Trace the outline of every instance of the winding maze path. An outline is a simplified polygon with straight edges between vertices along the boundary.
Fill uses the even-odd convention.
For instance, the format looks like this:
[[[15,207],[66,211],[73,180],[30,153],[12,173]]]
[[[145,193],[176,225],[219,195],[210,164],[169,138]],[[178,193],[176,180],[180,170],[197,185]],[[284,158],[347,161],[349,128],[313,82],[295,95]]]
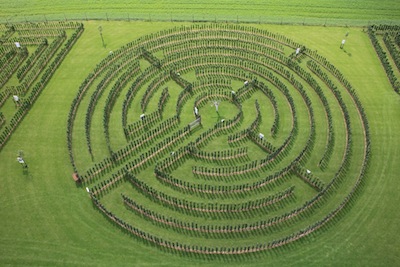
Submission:
[[[166,250],[200,254],[243,254],[266,250],[285,245],[313,233],[337,216],[355,195],[364,178],[370,155],[368,123],[362,107],[351,85],[337,69],[314,51],[283,36],[247,26],[223,24],[202,24],[175,28],[142,37],[109,54],[83,82],[71,106],[67,127],[70,158],[76,175],[87,190],[93,203],[110,221],[136,237]],[[216,113],[215,101],[220,104]]]

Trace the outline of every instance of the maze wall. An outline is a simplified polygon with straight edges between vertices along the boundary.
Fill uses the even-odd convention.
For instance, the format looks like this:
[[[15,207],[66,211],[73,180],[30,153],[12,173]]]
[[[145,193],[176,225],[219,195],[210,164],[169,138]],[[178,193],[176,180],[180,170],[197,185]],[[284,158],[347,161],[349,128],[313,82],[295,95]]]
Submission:
[[[179,27],[142,37],[109,54],[82,83],[71,106],[67,126],[67,142],[75,177],[87,191],[94,205],[109,221],[139,240],[162,249],[190,254],[219,254],[228,255],[254,253],[286,245],[317,231],[322,235],[327,223],[342,216],[341,212],[355,196],[364,178],[370,155],[370,144],[367,118],[352,86],[338,69],[314,51],[281,35],[245,26],[224,24],[201,24],[187,27]]]

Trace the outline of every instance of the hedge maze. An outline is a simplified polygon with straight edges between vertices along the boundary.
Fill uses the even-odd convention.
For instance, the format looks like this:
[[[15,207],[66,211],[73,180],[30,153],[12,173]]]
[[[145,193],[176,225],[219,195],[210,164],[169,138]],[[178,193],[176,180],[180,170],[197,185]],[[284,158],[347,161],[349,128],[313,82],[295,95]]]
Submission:
[[[224,24],[203,24],[186,27],[179,27],[142,37],[109,54],[82,83],[71,106],[67,126],[67,143],[74,172],[88,192],[93,203],[111,222],[137,238],[166,250],[189,254],[220,255],[247,254],[279,247],[311,234],[335,218],[355,195],[364,178],[370,155],[370,142],[368,122],[361,104],[353,88],[339,70],[315,52],[281,35],[245,26]]]
[[[195,24],[178,27],[144,36],[112,52],[94,68],[81,84],[71,105],[66,125],[67,143],[70,160],[78,186],[85,188],[94,205],[110,222],[139,240],[170,252],[192,255],[241,255],[265,251],[288,244],[312,234],[332,221],[340,218],[341,213],[355,197],[363,181],[370,157],[370,137],[368,123],[363,107],[352,86],[339,70],[316,52],[279,34],[236,24]],[[9,107],[0,112],[0,148],[3,146],[48,82],[60,63],[84,30],[82,24],[71,22],[34,24],[1,25],[0,74],[0,107]],[[384,36],[388,49],[398,52],[398,36]],[[19,95],[19,100],[13,102],[13,95]]]
[[[47,23],[0,24],[0,107],[3,112],[0,112],[0,150],[1,150],[19,124],[27,113],[49,81],[56,70],[84,30],[83,24],[75,22],[45,22]]]

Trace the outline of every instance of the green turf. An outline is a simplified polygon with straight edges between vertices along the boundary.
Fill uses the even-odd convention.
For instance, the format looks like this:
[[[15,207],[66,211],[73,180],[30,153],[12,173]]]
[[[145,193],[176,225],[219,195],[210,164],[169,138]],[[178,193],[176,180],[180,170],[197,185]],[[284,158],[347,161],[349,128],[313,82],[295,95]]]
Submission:
[[[114,50],[144,34],[170,28],[181,23],[87,21],[85,25],[85,31],[17,130],[0,154],[1,191],[0,198],[0,265],[53,265],[176,266],[223,265],[244,266],[327,266],[395,266],[398,262],[398,224],[400,220],[397,209],[399,183],[397,178],[400,140],[396,137],[400,127],[396,120],[400,115],[399,97],[392,89],[366,34],[359,28],[338,28],[254,25],[286,36],[317,50],[338,68],[354,86],[365,109],[370,123],[372,142],[372,160],[364,186],[352,205],[335,221],[300,242],[271,251],[242,258],[208,259],[169,253],[143,243],[122,232],[105,219],[92,205],[84,189],[76,187],[71,178],[72,171],[67,153],[65,128],[70,105],[81,83],[98,62],[106,56],[110,50]],[[30,166],[28,173],[24,173],[16,161],[16,154],[21,148],[25,153],[25,157]],[[346,32],[350,33],[345,51],[337,49],[342,37]],[[103,48],[98,31],[99,24],[103,26],[103,35],[108,48]],[[83,138],[81,146],[86,147]]]
[[[126,0],[120,1],[85,1],[73,0],[68,2],[57,0],[45,4],[41,1],[33,1],[21,0],[9,1],[1,0],[0,5],[0,21],[34,21],[75,19],[84,20],[90,19],[155,20],[169,21],[173,20],[186,21],[200,20],[217,21],[236,21],[262,23],[286,23],[332,25],[363,25],[382,22],[391,23],[398,21],[400,17],[399,13],[400,5],[399,1],[387,0],[382,1],[370,0],[366,1],[354,0],[350,1],[342,0],[338,1],[316,0],[309,1],[293,0],[283,2],[277,0],[269,1],[265,0],[245,1],[223,0],[216,3],[212,1],[178,1],[174,0],[158,1],[130,1]]]

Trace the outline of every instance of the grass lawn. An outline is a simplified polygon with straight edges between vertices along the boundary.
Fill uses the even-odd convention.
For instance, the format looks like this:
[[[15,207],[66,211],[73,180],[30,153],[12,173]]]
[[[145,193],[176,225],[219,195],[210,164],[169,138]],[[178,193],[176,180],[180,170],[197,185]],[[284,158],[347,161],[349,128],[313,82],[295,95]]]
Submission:
[[[337,0],[339,1],[316,0],[305,1],[297,0],[283,1],[275,0],[238,1],[230,0],[222,0],[217,3],[206,1],[179,1],[175,0],[157,1],[130,1],[126,0],[114,1],[83,1],[75,0],[67,1],[55,0],[50,2],[21,0],[9,1],[1,0],[0,21],[5,22],[28,21],[63,20],[85,20],[96,19],[107,20],[111,19],[134,20],[193,21],[236,21],[260,23],[268,23],[334,25],[365,25],[371,23],[392,23],[398,21],[400,17],[399,13],[400,5],[399,1],[387,0],[376,1],[376,0],[355,1]]]
[[[217,257],[209,258],[183,255],[167,252],[146,244],[122,231],[104,218],[93,206],[85,190],[74,185],[71,177],[72,169],[69,159],[66,142],[66,122],[71,103],[82,81],[108,53],[143,35],[183,24],[176,22],[150,22],[86,21],[84,33],[72,49],[28,114],[0,153],[0,265],[53,266],[57,265],[132,266],[214,266],[222,265],[243,266],[395,266],[399,263],[398,249],[400,245],[397,234],[400,217],[397,206],[400,197],[397,193],[400,184],[397,178],[399,170],[400,125],[394,121],[400,117],[400,98],[392,89],[366,34],[362,28],[273,25],[251,25],[284,35],[317,51],[340,70],[355,88],[369,120],[372,146],[372,158],[366,179],[357,196],[339,217],[310,236],[293,244],[263,253],[240,257]],[[23,171],[16,160],[17,150],[23,150],[30,171]],[[349,35],[344,51],[339,49],[340,41],[348,31]],[[106,48],[102,46],[98,30],[101,24]],[[62,13],[61,8],[55,3],[54,13]],[[85,140],[82,139],[82,154],[86,153]],[[21,6],[24,1],[15,1],[15,7]],[[10,8],[11,4],[2,3],[3,7]],[[216,7],[229,4],[227,0]],[[308,118],[303,113],[303,122]],[[94,9],[101,9],[100,3]],[[161,3],[157,8],[163,9]],[[371,19],[366,15],[365,20]]]

